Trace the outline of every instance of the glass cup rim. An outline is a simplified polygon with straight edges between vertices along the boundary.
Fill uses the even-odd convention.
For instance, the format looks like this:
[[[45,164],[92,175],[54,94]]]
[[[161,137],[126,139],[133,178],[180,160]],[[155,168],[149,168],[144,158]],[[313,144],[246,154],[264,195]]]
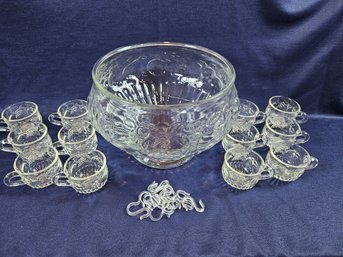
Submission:
[[[68,145],[72,145],[82,143],[88,140],[93,137],[96,132],[91,122],[85,121],[84,124],[86,124],[90,125],[92,129],[91,133],[87,138],[80,141],[74,142],[66,142],[66,141],[62,139],[61,134],[64,129],[68,129],[67,128],[63,126],[59,131],[57,135],[58,139],[58,141],[64,144]]]
[[[250,153],[252,153],[256,156],[261,160],[261,164],[259,168],[257,173],[251,174],[249,174],[243,173],[235,169],[230,165],[229,166],[227,158],[228,159],[227,155],[231,154],[230,150],[234,149],[234,147],[226,151],[226,152],[224,156],[224,161],[223,165],[226,165],[232,171],[233,171],[239,175],[247,177],[254,177],[259,175],[264,171],[260,169],[262,168],[260,167],[264,166],[264,161],[261,155],[254,151],[250,151]]]
[[[49,169],[56,164],[56,163],[59,159],[59,155],[57,151],[54,147],[50,147],[54,152],[54,158],[53,162],[46,167],[38,171],[27,174],[27,173],[21,171],[18,167],[17,162],[21,159],[25,162],[20,156],[17,156],[13,164],[13,167],[15,171],[16,172],[20,175],[26,176],[31,175],[35,175],[43,172]]]
[[[257,141],[257,139],[248,141],[245,141],[239,140],[235,138],[230,135],[230,132],[225,135],[230,138],[232,140],[236,142],[236,143],[245,144],[253,143]],[[258,130],[255,126],[252,126],[250,127],[256,131],[255,138],[257,134],[258,135],[259,135],[259,131]]]
[[[71,116],[73,117],[63,115],[61,111],[62,108],[67,104],[74,101],[80,101],[85,102],[86,106],[87,105],[87,101],[83,99],[74,99],[67,101],[60,105],[57,110],[58,115],[63,119],[69,120],[74,119],[80,118],[88,114],[88,109],[86,109],[86,112],[80,115],[76,116]]]
[[[269,98],[268,103],[269,101],[269,106],[273,108],[279,112],[291,114],[295,114],[301,111],[301,107],[299,103],[295,100],[291,98],[285,96],[281,96],[279,95],[277,96],[273,96]],[[273,98],[274,99],[276,98],[285,98],[296,104],[297,108],[297,111],[285,111],[280,109],[275,106],[274,105],[272,102]]]
[[[66,161],[64,165],[64,172],[67,178],[72,180],[81,181],[91,178],[101,173],[104,169],[106,167],[107,159],[104,153],[97,149],[87,154],[83,154],[72,156],[70,156]],[[99,153],[102,158],[103,163],[102,164],[101,168],[100,168],[93,174],[89,176],[81,178],[79,178],[69,175],[69,169],[67,169],[67,167],[68,163],[72,161],[74,157],[79,157],[83,155],[87,155],[87,156],[95,152]]]
[[[236,76],[235,70],[232,64],[224,57],[218,53],[207,48],[201,46],[190,44],[181,43],[164,41],[165,42],[151,42],[120,47],[113,50],[109,52],[97,60],[92,69],[92,77],[93,83],[95,87],[108,97],[113,100],[121,102],[126,105],[152,109],[168,109],[174,107],[189,107],[215,101],[215,100],[224,95],[227,91],[233,87]],[[162,105],[157,105],[147,104],[135,102],[121,98],[109,92],[103,88],[96,75],[97,70],[100,65],[113,56],[126,51],[139,48],[152,47],[156,46],[173,47],[179,47],[188,49],[192,49],[210,55],[215,58],[220,60],[226,67],[225,72],[229,79],[228,83],[226,83],[223,89],[211,97],[194,102],[189,102],[176,104]],[[228,74],[230,70],[231,74]]]
[[[5,121],[12,122],[19,122],[26,119],[31,117],[38,112],[38,105],[35,103],[31,101],[19,101],[21,102],[14,103],[8,106],[1,112],[1,116]],[[34,110],[31,114],[19,119],[9,119],[5,117],[4,118],[4,113],[9,109],[14,106],[19,104],[23,104],[24,103],[28,103],[34,106]]]
[[[310,164],[308,163],[300,165],[294,165],[286,163],[278,158],[275,154],[274,151],[274,147],[270,147],[269,151],[274,159],[283,165],[289,167],[300,169],[304,168],[304,169]],[[294,147],[294,146],[299,148],[303,150],[308,157],[310,158],[311,156],[306,149],[298,145],[293,145],[289,147]]]
[[[281,136],[288,137],[293,137],[299,135],[300,132],[302,132],[300,125],[295,121],[293,121],[293,125],[294,123],[297,127],[297,129],[298,133],[290,134],[292,135],[288,134],[281,133],[273,129],[270,125],[271,122],[272,124],[271,118],[267,118],[265,122],[265,124],[269,130],[270,130],[274,133]]]
[[[238,111],[238,116],[245,118],[251,118],[256,116],[260,111],[259,107],[253,102],[249,100],[241,98],[239,98],[240,103],[243,99],[244,102],[247,102],[253,106],[254,106],[255,110],[256,110],[254,114],[250,115],[243,115],[239,114],[239,113]]]
[[[32,145],[38,142],[44,138],[48,133],[48,129],[46,125],[44,123],[40,122],[34,122],[30,124],[38,124],[38,125],[43,127],[44,128],[44,132],[39,138],[34,141],[28,143],[22,144],[13,143],[12,141],[13,141],[12,139],[8,139],[9,143],[13,146],[22,147]],[[7,138],[11,138],[11,134],[12,136],[15,132],[16,131],[11,131],[8,135]]]

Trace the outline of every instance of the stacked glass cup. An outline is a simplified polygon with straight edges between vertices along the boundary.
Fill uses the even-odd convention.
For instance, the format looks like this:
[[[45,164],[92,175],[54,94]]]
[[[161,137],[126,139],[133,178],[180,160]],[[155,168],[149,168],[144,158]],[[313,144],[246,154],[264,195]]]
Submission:
[[[8,173],[3,180],[5,185],[10,186],[16,186],[27,185],[33,188],[42,188],[50,186],[53,182],[54,176],[62,170],[62,164],[57,151],[52,145],[52,142],[47,129],[46,125],[42,123],[42,117],[38,109],[37,104],[27,101],[23,101],[11,105],[4,109],[1,115],[0,123],[2,124],[1,131],[5,131],[9,132],[6,139],[0,140],[0,150],[8,152],[13,152],[18,155],[15,160],[13,165],[14,171]]]
[[[260,111],[256,105],[248,100],[240,99],[240,105],[237,119],[229,132],[223,140],[222,144],[226,152],[222,169],[223,179],[231,186],[238,189],[245,190],[254,187],[259,180],[268,179],[274,177],[282,181],[293,181],[300,177],[305,171],[314,168],[318,165],[318,159],[309,155],[307,151],[297,144],[306,143],[310,138],[308,133],[301,130],[299,123],[303,123],[307,121],[307,117],[306,113],[302,112],[299,104],[294,100],[287,97],[279,96],[270,97],[265,113]],[[265,145],[269,146],[269,151],[265,160],[256,152],[252,149],[264,146]],[[261,134],[254,125],[262,122],[266,121]]]
[[[222,174],[225,181],[231,186],[238,189],[244,190],[252,188],[259,180],[270,178],[272,173],[269,168],[265,165],[262,157],[252,149],[263,147],[265,144],[260,133],[254,125],[263,123],[266,117],[265,113],[259,110],[258,106],[252,102],[244,99],[239,99],[240,103],[237,117],[231,129],[222,141],[222,145],[226,152],[224,158],[224,162],[222,168]]]
[[[263,140],[269,147],[269,151],[266,158],[266,163],[274,172],[274,177],[279,180],[284,181],[293,181],[299,178],[303,174],[305,170],[309,170],[315,168],[318,164],[318,159],[311,156],[304,148],[299,145],[307,142],[310,138],[309,134],[301,129],[300,124],[305,123],[308,119],[307,114],[301,111],[300,105],[294,100],[290,98],[282,96],[272,96],[269,100],[266,110],[267,118],[262,133]]]
[[[103,187],[107,181],[108,175],[108,169],[106,163],[106,157],[101,151],[97,150],[98,141],[95,130],[92,125],[88,120],[88,114],[87,103],[85,100],[75,99],[62,104],[55,113],[50,114],[48,119],[51,123],[62,127],[58,133],[58,141],[54,142],[53,145],[57,150],[60,155],[68,155],[70,156],[65,163],[63,171],[56,175],[53,182],[58,186],[70,186],[80,193],[91,193],[96,191]]]
[[[53,144],[46,125],[42,123],[42,117],[38,109],[37,104],[28,101],[15,103],[5,108],[1,114],[0,125],[0,131],[9,132],[6,138],[0,141],[0,150],[8,152],[13,152],[18,155],[13,164],[14,170],[6,175],[3,180],[5,185],[13,187],[14,186],[27,185],[33,188],[43,188],[55,184],[59,186],[70,186],[80,193],[91,193],[96,191],[103,187],[107,181],[108,175],[108,171],[105,155],[96,149],[98,143],[96,133],[88,119],[87,101],[77,99],[66,102],[59,107],[57,112],[49,115],[49,121],[56,125],[62,126],[58,133],[58,141]],[[61,155],[70,155],[69,159],[65,162],[64,167],[59,157]]]

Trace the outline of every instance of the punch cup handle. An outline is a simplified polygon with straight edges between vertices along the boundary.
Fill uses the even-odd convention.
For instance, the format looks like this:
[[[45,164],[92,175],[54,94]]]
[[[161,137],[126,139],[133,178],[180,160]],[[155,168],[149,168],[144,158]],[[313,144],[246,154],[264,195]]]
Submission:
[[[308,116],[305,112],[301,111],[297,114],[296,119],[296,121],[300,124],[302,124],[306,122],[307,122],[308,118]]]
[[[265,166],[262,172],[261,173],[260,180],[266,180],[272,178],[274,174],[274,171],[270,166],[266,165]]]
[[[311,157],[311,161],[307,167],[306,166],[306,170],[308,170],[313,169],[317,167],[319,163],[318,159],[312,156]]]
[[[6,138],[0,141],[0,150],[1,150],[5,152],[13,152],[11,153],[15,152],[15,151],[13,147],[10,143],[8,139]]]
[[[24,185],[26,184],[22,181],[22,180],[20,176],[16,171],[13,171],[9,173],[4,177],[3,181],[6,186],[13,187]]]
[[[296,138],[296,143],[298,144],[302,144],[307,142],[308,140],[309,142],[310,136],[306,131],[301,131],[301,132]]]
[[[266,118],[266,116],[265,112],[259,111],[259,112],[256,116],[254,124],[259,124],[264,122]]]
[[[60,172],[62,173],[57,174],[54,178],[53,181],[55,185],[60,186],[71,186],[67,177],[64,173]]]
[[[0,131],[3,132],[9,132],[9,129],[7,125],[1,117],[0,120]]]
[[[55,113],[51,113],[48,117],[48,121],[52,124],[59,126],[63,126],[62,121],[59,114],[56,111]]]
[[[57,151],[59,155],[68,155],[64,149],[63,145],[59,142],[61,141],[57,141],[52,144],[52,145]]]

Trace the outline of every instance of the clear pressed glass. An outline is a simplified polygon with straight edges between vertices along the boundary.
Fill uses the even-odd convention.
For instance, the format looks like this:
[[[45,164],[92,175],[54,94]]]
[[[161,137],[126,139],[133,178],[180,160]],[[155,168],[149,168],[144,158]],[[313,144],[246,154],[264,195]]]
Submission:
[[[15,160],[13,166],[15,170],[7,174],[4,178],[4,184],[11,187],[16,186],[27,185],[33,188],[44,188],[49,186],[53,184],[53,180],[56,175],[62,171],[62,163],[60,159],[56,150],[52,147],[51,147],[45,151],[40,158],[29,162],[18,156]]]
[[[65,126],[67,127],[72,126],[76,126],[81,122],[87,121],[88,119],[88,114],[87,101],[80,99],[74,99],[69,101],[68,101],[59,106],[57,112],[50,114],[48,118],[49,122],[55,125],[60,126]]]
[[[73,126],[63,127],[59,130],[58,135],[58,141],[54,142],[52,146],[56,147],[61,155],[70,155],[70,156],[82,154],[86,154],[93,151],[97,149],[98,142],[95,130],[90,122],[86,122],[79,123],[78,126]]]
[[[225,153],[224,160],[222,167],[222,171],[223,179],[231,186],[238,189],[243,190],[251,189],[253,187],[257,184],[259,180],[268,179],[272,177],[273,171],[269,167],[265,165],[263,158],[257,153],[254,151],[244,152],[246,153],[242,154],[240,147],[235,147],[230,149]]]
[[[271,147],[268,153],[266,158],[266,162],[275,172],[274,177],[282,181],[293,181],[297,179],[302,176],[305,170],[309,170],[315,168],[319,162],[317,158],[313,157],[302,147],[298,145],[293,145],[286,148],[277,148]]]
[[[176,43],[150,43],[120,48],[109,53],[103,57],[93,66],[93,86],[88,98],[90,117],[95,128],[109,142],[131,154],[142,163],[152,167],[165,169],[182,165],[195,155],[211,147],[222,139],[231,126],[232,121],[238,110],[238,102],[237,93],[234,85],[235,75],[234,68],[225,58],[214,52],[202,47]]]
[[[247,151],[264,146],[265,145],[260,134],[258,130],[255,126],[251,126],[249,129],[241,130],[232,130],[228,133],[226,135],[222,141],[222,145],[225,150],[228,151],[229,149],[240,145],[244,147],[245,151]]]
[[[42,117],[40,113],[39,114],[38,105],[33,102],[27,101],[23,101],[21,102],[15,103],[7,107],[2,111],[0,120],[0,124],[4,125],[0,127],[0,131],[13,131],[19,129],[24,124],[31,122],[42,122]]]
[[[264,112],[260,111],[257,105],[254,103],[248,100],[244,99],[239,99],[239,109],[238,114],[236,119],[233,123],[233,125],[231,130],[235,131],[239,131],[250,130],[251,127],[255,124],[259,124],[263,122],[264,122],[266,116]]]
[[[56,175],[54,179],[54,183],[58,186],[70,186],[74,188],[77,192],[85,194],[90,193],[97,191],[103,187],[107,181],[108,175],[108,170],[106,162],[106,157],[100,150],[96,150],[87,154],[78,155],[70,157],[65,163],[64,168],[64,172]]]
[[[30,123],[21,124],[20,128],[13,131],[8,134],[7,138],[0,141],[0,150],[8,152],[14,152],[24,159],[28,161],[39,159],[48,148],[51,147],[52,143],[51,139],[48,133],[48,129],[46,125],[40,122],[32,122]]]
[[[275,120],[268,117],[266,120],[265,125],[262,131],[262,138],[265,144],[269,146],[280,147],[287,147],[293,144],[301,144],[306,142],[310,139],[310,135],[305,131],[303,131],[298,123],[294,119],[288,118],[284,118],[284,123],[275,122]]]
[[[287,122],[291,119],[292,119],[296,120],[299,124],[304,123],[308,120],[308,117],[306,113],[302,111],[301,110],[300,104],[294,100],[288,97],[282,96],[274,96],[269,99],[267,108],[266,108],[265,112],[268,118],[269,118],[274,122],[272,123],[277,123],[281,125],[287,125]]]

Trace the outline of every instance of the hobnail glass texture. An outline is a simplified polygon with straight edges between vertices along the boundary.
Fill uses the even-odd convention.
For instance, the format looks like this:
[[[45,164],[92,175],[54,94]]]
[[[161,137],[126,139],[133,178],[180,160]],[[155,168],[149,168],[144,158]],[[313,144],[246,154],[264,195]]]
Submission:
[[[38,159],[29,162],[18,156],[15,160],[13,166],[15,170],[7,174],[4,178],[4,184],[8,186],[14,186],[27,185],[33,188],[42,188],[47,187],[53,184],[53,180],[56,175],[62,171],[62,163],[60,159],[56,150],[52,146]]]
[[[174,43],[151,43],[121,48],[109,53],[98,61],[93,68],[93,85],[88,98],[90,117],[95,128],[105,139],[114,145],[132,155],[143,164],[160,169],[172,168],[184,164],[195,155],[211,147],[220,141],[229,130],[233,119],[237,115],[238,105],[237,93],[234,84],[235,72],[232,66],[225,58],[210,50],[196,46]]]
[[[267,165],[271,167],[274,171],[274,177],[282,181],[293,181],[297,179],[302,176],[305,170],[309,170],[315,168],[318,164],[318,159],[312,156],[302,147],[298,145],[293,145],[286,148],[275,148],[271,147],[266,157],[266,161]]]

